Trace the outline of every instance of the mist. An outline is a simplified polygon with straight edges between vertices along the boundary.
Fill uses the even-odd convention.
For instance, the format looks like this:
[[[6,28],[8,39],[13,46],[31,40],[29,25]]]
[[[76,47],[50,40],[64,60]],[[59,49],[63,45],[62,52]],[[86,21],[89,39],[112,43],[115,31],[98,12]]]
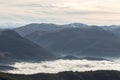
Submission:
[[[54,61],[45,61],[38,63],[29,63],[27,62],[15,63],[15,65],[10,65],[16,68],[18,69],[16,69],[7,71],[7,73],[20,74],[28,74],[43,73],[56,73],[66,71],[80,71],[78,72],[88,71],[103,70],[116,70],[120,71],[120,62],[119,60],[111,61],[104,61],[106,60],[101,61],[97,61],[81,60],[56,60]]]

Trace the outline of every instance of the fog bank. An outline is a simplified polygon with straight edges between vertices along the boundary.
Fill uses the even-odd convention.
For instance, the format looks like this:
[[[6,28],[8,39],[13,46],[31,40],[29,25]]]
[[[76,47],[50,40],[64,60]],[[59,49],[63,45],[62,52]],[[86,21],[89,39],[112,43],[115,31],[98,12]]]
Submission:
[[[120,61],[104,61],[106,60],[102,61],[96,61],[80,60],[57,60],[53,61],[46,61],[38,63],[30,63],[24,62],[14,64],[16,65],[11,65],[14,67],[19,69],[17,69],[8,71],[8,73],[23,74],[28,74],[43,73],[56,73],[64,71],[84,71],[99,70],[119,70],[120,72]]]

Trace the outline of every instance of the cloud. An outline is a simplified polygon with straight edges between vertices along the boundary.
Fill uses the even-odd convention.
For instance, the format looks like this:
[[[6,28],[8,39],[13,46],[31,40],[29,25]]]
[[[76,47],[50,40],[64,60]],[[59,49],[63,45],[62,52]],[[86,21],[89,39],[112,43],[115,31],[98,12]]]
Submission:
[[[15,23],[20,23],[22,24],[34,22],[45,22],[45,21],[57,23],[76,22],[82,22],[90,24],[101,24],[99,25],[106,24],[119,24],[120,14],[120,4],[119,6],[120,1],[116,0],[80,0],[44,0],[23,0],[25,1],[17,0],[0,0],[0,14],[0,24],[10,23],[14,24]],[[107,20],[109,21],[106,21]]]
[[[56,73],[64,71],[81,71],[79,72],[84,71],[99,70],[119,70],[120,72],[120,64],[119,60],[117,61],[111,62],[113,61],[96,61],[80,60],[57,60],[55,61],[46,61],[39,63],[30,63],[24,62],[14,64],[16,65],[11,65],[14,67],[19,69],[17,69],[8,71],[8,73],[23,74],[28,74],[43,73]]]
[[[107,11],[93,11],[85,10],[87,11],[83,10],[85,11],[81,10],[83,11],[73,11],[75,12],[71,11],[65,12],[66,14],[77,15],[93,15],[106,14],[112,14],[110,15],[115,14],[120,14],[120,12]]]

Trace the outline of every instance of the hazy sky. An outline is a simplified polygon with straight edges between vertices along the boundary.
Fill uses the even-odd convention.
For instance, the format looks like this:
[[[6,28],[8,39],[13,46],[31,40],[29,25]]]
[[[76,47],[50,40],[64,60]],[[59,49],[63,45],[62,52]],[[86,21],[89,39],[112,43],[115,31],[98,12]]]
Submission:
[[[109,24],[107,25],[114,24],[120,24],[120,0],[0,0],[0,23],[1,25],[10,24],[8,25],[17,24],[23,24],[39,22],[46,22],[59,23],[63,23],[78,22],[90,24],[96,24],[100,25]]]

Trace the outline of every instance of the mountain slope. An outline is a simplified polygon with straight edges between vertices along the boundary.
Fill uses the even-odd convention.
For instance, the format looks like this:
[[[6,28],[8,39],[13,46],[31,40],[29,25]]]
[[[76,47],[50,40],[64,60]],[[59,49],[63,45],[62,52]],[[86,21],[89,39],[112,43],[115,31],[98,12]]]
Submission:
[[[8,62],[14,60],[12,61],[17,60],[23,60],[27,61],[32,60],[30,61],[35,60],[45,60],[51,58],[53,58],[53,54],[49,53],[48,51],[32,42],[22,37],[14,31],[10,30],[5,30],[1,32],[0,33],[0,60],[1,58],[0,62],[5,61],[7,62],[8,60]]]
[[[113,33],[117,36],[120,37],[120,25],[113,25],[109,26],[101,26],[102,28],[109,31]]]
[[[20,75],[10,74],[4,73],[0,73],[0,80],[120,80],[120,72],[118,71],[95,71],[91,72],[93,71],[89,71],[87,72],[64,72],[53,74],[45,74],[43,73],[31,75]]]
[[[41,35],[47,33],[54,32],[67,28],[71,28],[75,27],[78,28],[76,27],[83,28],[88,28],[92,27],[85,24],[79,23],[74,23],[61,25],[49,23],[39,23],[41,24],[35,23],[31,23],[33,24],[30,24],[17,28],[12,29],[14,30],[20,34],[22,36],[30,36],[28,37],[32,36],[30,35],[35,36],[31,34],[33,34],[37,32],[38,33],[39,31],[39,35]]]
[[[39,24],[35,23],[31,23],[33,24],[29,24],[18,28],[13,29],[17,32],[22,36],[26,36],[36,31],[41,32],[42,32],[47,33],[59,30],[63,29],[61,28],[63,27],[58,27],[61,25],[51,24],[43,23]],[[43,33],[41,33],[41,34],[42,34]]]
[[[84,56],[103,56],[101,57],[108,56],[117,56],[119,55],[120,57],[119,51],[120,53],[120,43],[119,38],[112,33],[108,31],[104,30],[101,28],[94,26],[90,28],[81,28],[77,27],[73,28],[66,28],[59,31],[46,34],[42,35],[43,36],[39,36],[32,38],[31,37],[33,36],[29,37],[25,37],[32,41],[54,52],[60,53],[71,54],[76,54]]]

